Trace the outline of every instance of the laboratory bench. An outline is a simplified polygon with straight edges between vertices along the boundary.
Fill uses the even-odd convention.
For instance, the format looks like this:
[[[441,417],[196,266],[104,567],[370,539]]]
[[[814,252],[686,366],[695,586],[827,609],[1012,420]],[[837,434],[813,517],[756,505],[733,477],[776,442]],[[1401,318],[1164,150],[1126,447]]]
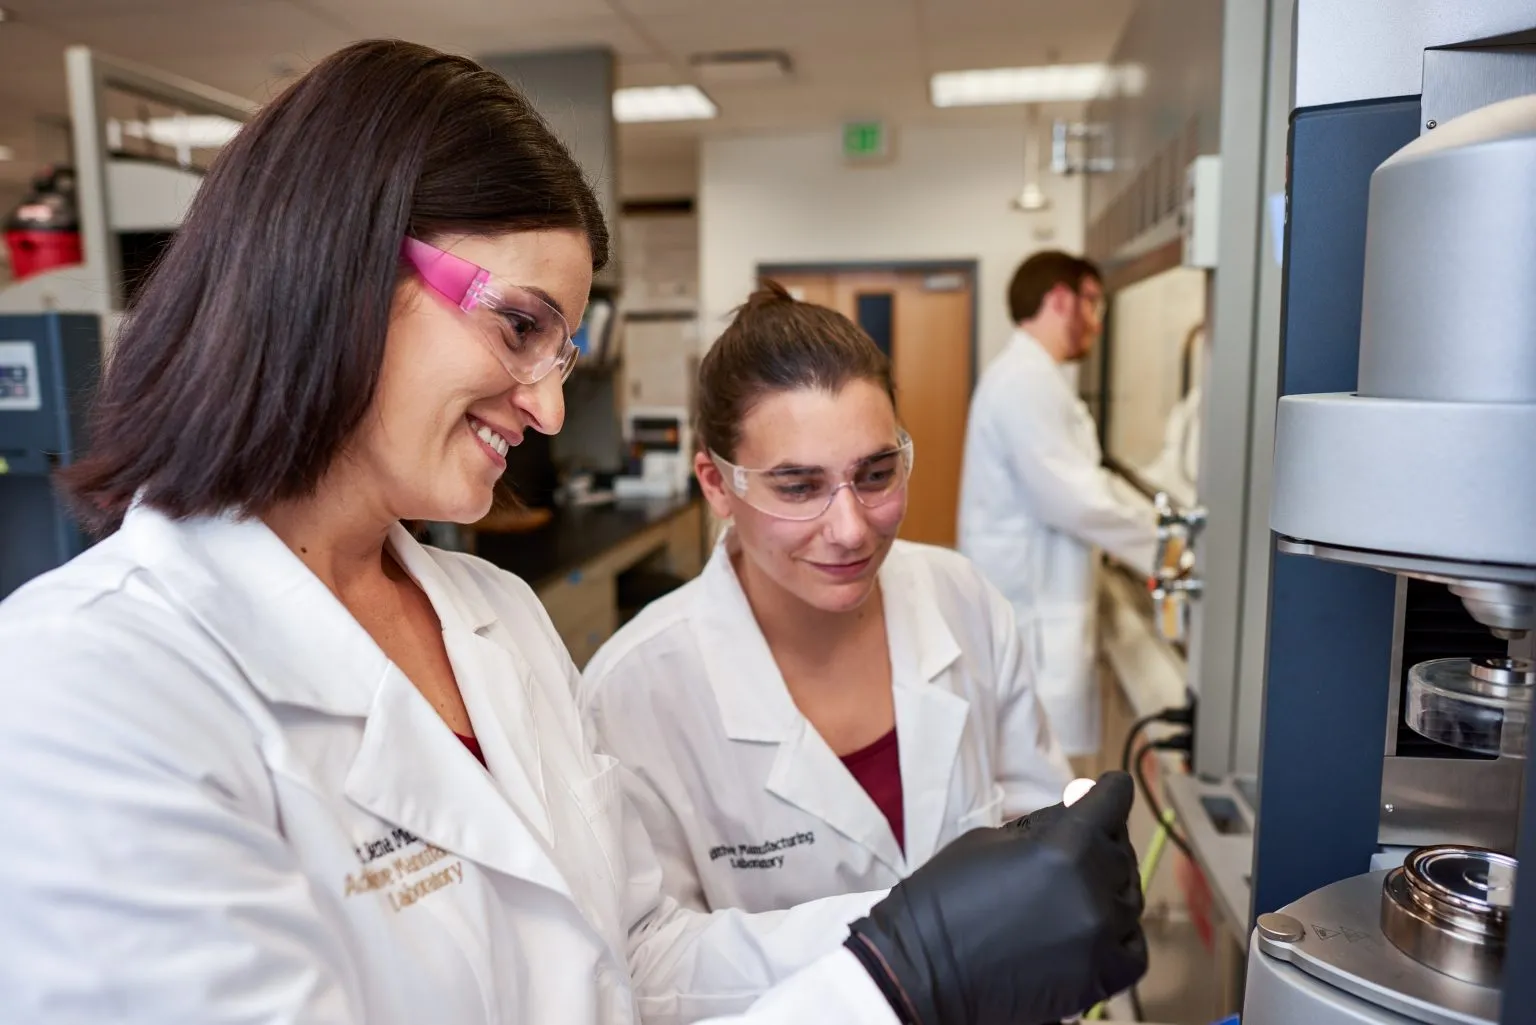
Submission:
[[[581,668],[643,600],[661,593],[671,584],[691,579],[701,571],[708,543],[701,501],[693,496],[662,499],[625,500],[609,504],[555,509],[549,521],[533,529],[521,531],[474,531],[468,543],[477,555],[525,580],[536,591],[577,666]]]

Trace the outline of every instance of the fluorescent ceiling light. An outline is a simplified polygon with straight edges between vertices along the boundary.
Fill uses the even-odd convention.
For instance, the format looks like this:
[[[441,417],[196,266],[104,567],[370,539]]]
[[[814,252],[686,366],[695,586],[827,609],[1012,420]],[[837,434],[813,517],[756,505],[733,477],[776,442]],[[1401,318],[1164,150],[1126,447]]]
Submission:
[[[1050,102],[1081,102],[1118,92],[1139,93],[1144,83],[1144,70],[1133,66],[1115,67],[1099,63],[1084,64],[1060,64],[1030,67],[982,69],[939,73],[932,76],[930,89],[931,101],[937,107]]]
[[[693,84],[651,87],[633,87],[616,90],[613,96],[613,113],[616,120],[623,123],[677,121],[715,118],[718,114],[717,106]]]
[[[217,149],[230,142],[241,127],[241,122],[215,115],[195,115],[152,118],[148,121],[123,121],[121,127],[122,134],[135,138],[145,138],[158,145],[196,149]]]

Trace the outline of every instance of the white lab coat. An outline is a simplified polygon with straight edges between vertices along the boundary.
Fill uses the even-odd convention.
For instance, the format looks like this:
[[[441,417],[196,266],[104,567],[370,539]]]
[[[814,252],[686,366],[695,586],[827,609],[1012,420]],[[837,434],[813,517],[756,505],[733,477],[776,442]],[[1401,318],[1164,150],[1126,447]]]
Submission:
[[[1013,604],[1022,628],[1032,631],[1040,658],[1038,691],[1053,729],[1069,755],[1092,754],[1100,745],[1099,698],[1094,679],[1094,549],[1100,547],[1138,572],[1150,575],[1156,546],[1154,513],[1149,502],[1135,500],[1105,471],[1093,419],[1051,356],[1035,339],[1020,329],[984,373],[972,401],[967,429],[959,515],[959,545]]]
[[[1057,803],[1071,770],[1045,724],[1033,687],[1033,659],[1021,643],[1008,602],[957,552],[897,541],[879,572],[891,659],[903,802],[905,853],[877,805],[796,707],[732,567],[728,539],[719,544],[701,576],[649,606],[598,652],[582,676],[582,704],[601,748],[620,760],[628,787],[661,859],[666,891],[688,907],[764,911],[834,894],[891,886],[961,833]]]
[[[584,1025],[678,1021],[740,1010],[792,969],[807,966],[737,1021],[797,1025],[816,1019],[892,1025],[896,1018],[840,939],[873,897],[847,897],[776,916],[696,915],[663,898],[652,849],[623,795],[615,763],[587,746],[574,701],[575,671],[540,605],[524,583],[473,558],[423,548],[397,527],[389,544],[431,600],[490,772],[484,770],[328,590],[260,522],[209,519],[178,523],[138,509],[115,536],[0,604],[0,837],[0,1021],[45,1025],[109,1021],[120,1024]]]

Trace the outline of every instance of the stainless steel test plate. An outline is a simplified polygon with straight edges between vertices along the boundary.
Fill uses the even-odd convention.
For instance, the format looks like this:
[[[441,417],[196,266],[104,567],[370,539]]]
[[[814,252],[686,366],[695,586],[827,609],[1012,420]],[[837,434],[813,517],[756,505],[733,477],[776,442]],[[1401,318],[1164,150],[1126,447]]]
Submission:
[[[1262,953],[1288,962],[1317,979],[1385,1009],[1426,1025],[1495,1025],[1499,1020],[1500,990],[1460,980],[1425,966],[1397,948],[1384,936],[1380,925],[1383,884],[1388,872],[1382,871],[1344,879],[1307,895],[1280,911],[1300,930],[1301,939],[1286,939],[1297,931],[1278,927],[1291,924],[1266,917],[1257,934]]]

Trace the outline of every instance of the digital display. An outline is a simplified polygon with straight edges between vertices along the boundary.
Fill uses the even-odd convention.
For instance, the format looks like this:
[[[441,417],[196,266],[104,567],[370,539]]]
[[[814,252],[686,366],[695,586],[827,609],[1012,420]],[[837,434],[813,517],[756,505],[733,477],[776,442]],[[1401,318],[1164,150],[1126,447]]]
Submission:
[[[41,409],[41,396],[36,345],[28,341],[0,341],[0,411],[35,411]]]

